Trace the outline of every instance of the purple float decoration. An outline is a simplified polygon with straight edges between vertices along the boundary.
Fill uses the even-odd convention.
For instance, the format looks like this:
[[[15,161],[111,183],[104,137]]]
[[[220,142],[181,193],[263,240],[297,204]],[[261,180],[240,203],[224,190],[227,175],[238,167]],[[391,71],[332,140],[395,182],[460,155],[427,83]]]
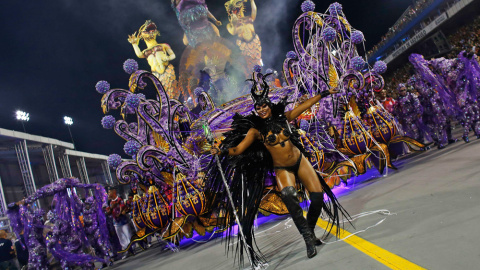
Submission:
[[[108,129],[112,129],[115,125],[116,120],[115,120],[114,116],[111,115],[107,115],[102,118],[101,123],[103,127],[103,128]]]
[[[362,32],[357,30],[351,33],[351,41],[355,44],[359,44],[363,42],[364,40],[364,36]]]
[[[351,62],[352,68],[357,71],[361,71],[364,67],[365,66],[365,62],[362,57],[358,56],[357,56],[353,58],[352,57]]]
[[[101,80],[102,81],[98,81],[95,87],[96,87],[96,91],[100,93],[100,94],[104,94],[108,91],[110,90],[110,85],[107,81]]]
[[[131,74],[137,71],[139,67],[137,61],[136,61],[133,59],[128,59],[124,62],[123,67],[124,71],[129,74]]]
[[[330,5],[328,9],[330,14],[334,16],[336,16],[340,14],[342,12],[343,8],[341,4],[337,2],[335,2]]]
[[[136,155],[141,147],[141,144],[135,141],[128,141],[124,146],[124,150],[126,154],[132,156]]]
[[[140,102],[140,97],[139,97],[135,94],[130,94],[126,97],[125,101],[129,107],[133,108],[137,108]]]
[[[301,8],[302,12],[309,12],[314,11],[315,7],[315,5],[311,0],[307,0],[305,1],[301,4]]]
[[[325,41],[330,42],[335,40],[336,36],[337,33],[335,29],[331,27],[325,27],[322,33],[322,37]]]
[[[286,55],[287,58],[293,58],[291,59],[297,58],[297,56],[296,52],[292,51],[289,51]]]
[[[110,167],[115,168],[122,163],[122,159],[120,155],[116,154],[110,154],[107,159],[107,163],[108,163]]]
[[[373,68],[376,73],[381,74],[385,73],[387,70],[387,64],[383,61],[377,61],[374,65],[374,67]]]

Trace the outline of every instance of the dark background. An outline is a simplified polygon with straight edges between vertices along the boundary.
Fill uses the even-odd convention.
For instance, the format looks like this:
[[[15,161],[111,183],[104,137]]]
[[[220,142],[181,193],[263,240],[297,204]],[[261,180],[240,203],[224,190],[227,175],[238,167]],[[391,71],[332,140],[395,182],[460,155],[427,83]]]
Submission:
[[[142,69],[150,70],[146,59],[137,59],[126,35],[134,33],[148,18],[156,23],[161,34],[157,41],[170,44],[177,57],[173,63],[178,73],[178,62],[185,47],[182,42],[183,34],[169,0],[63,0],[31,1],[3,0],[0,4],[0,44],[1,48],[0,71],[0,128],[22,131],[22,126],[15,118],[15,111],[20,109],[30,113],[30,120],[25,126],[27,133],[55,138],[64,141],[71,141],[68,130],[63,121],[65,115],[72,117],[74,122],[71,128],[77,150],[107,155],[113,153],[124,155],[123,148],[124,141],[111,130],[104,130],[99,122],[103,116],[100,104],[101,95],[95,91],[95,83],[100,80],[107,80],[113,88],[127,88],[129,75],[123,71],[122,64],[128,58],[136,59]],[[265,69],[269,67],[279,70],[287,52],[292,49],[291,29],[295,20],[301,13],[301,1],[287,0],[257,0],[257,19],[254,24],[262,43]],[[364,32],[367,50],[372,47],[412,2],[405,0],[349,0],[341,2],[346,17],[353,27]],[[219,27],[223,38],[231,38],[224,27],[228,21],[223,1],[206,0],[208,7],[212,14],[224,24]],[[316,5],[315,11],[324,12],[331,2],[325,1],[314,1]]]

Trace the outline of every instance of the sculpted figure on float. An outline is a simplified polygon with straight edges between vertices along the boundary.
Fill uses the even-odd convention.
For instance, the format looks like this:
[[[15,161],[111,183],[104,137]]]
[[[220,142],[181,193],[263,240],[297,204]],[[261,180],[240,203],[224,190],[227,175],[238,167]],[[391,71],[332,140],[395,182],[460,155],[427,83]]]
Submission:
[[[222,103],[240,95],[235,90],[240,82],[243,83],[247,75],[243,57],[238,49],[235,45],[221,37],[217,28],[221,23],[208,10],[205,0],[172,0],[171,4],[176,14],[180,25],[184,31],[184,36],[183,41],[187,46],[182,54],[179,67],[179,76],[178,85],[182,92],[183,98],[179,98],[182,102],[189,99],[195,100],[194,89],[200,85],[201,80],[199,79],[201,72],[207,75],[213,86],[209,89],[204,89],[214,98],[216,103]],[[233,98],[229,95],[232,91],[234,93]]]
[[[140,28],[139,30],[132,35],[129,35],[128,40],[132,45],[138,58],[146,58],[151,68],[152,73],[159,79],[166,90],[170,98],[178,98],[178,91],[176,91],[176,86],[175,82],[176,78],[174,67],[169,62],[175,59],[176,57],[173,51],[167,43],[158,43],[156,39],[160,34],[154,22],[147,20]],[[147,48],[143,50],[140,49],[139,44],[140,40],[144,40]]]
[[[245,4],[248,0],[231,0],[225,3],[225,7],[228,15],[229,21],[227,25],[227,29],[230,34],[237,37],[236,44],[240,49],[244,57],[247,64],[247,70],[253,70],[254,65],[264,66],[261,57],[261,43],[259,37],[256,33],[253,23],[256,20],[257,10],[254,0],[250,0],[251,10],[250,16],[245,16]]]

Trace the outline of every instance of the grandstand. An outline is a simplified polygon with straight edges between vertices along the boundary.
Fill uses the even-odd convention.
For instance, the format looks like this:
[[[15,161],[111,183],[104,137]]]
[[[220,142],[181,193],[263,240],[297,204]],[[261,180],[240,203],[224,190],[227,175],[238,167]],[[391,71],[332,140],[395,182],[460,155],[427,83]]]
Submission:
[[[452,48],[447,36],[453,33],[462,26],[472,21],[479,14],[480,8],[480,0],[418,0],[410,6],[390,29],[378,44],[373,47],[368,53],[368,59],[369,63],[373,63],[378,60],[384,60],[389,66],[390,72],[408,61],[406,56],[412,53],[419,53],[428,58],[443,56],[451,52]]]

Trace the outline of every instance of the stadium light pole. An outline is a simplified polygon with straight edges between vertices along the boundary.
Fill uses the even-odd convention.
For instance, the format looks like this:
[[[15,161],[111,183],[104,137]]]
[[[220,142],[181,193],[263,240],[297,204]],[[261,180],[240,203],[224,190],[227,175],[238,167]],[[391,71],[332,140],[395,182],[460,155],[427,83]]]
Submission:
[[[70,127],[73,123],[73,119],[71,117],[65,116],[64,117],[64,122],[67,126],[71,139],[72,142],[74,146],[74,150],[75,150],[75,146],[73,137],[71,131]]]
[[[25,112],[20,110],[17,110],[16,113],[16,119],[20,121],[22,125],[24,131],[26,134],[26,130],[25,127],[24,122],[28,122],[30,118],[28,113]]]

